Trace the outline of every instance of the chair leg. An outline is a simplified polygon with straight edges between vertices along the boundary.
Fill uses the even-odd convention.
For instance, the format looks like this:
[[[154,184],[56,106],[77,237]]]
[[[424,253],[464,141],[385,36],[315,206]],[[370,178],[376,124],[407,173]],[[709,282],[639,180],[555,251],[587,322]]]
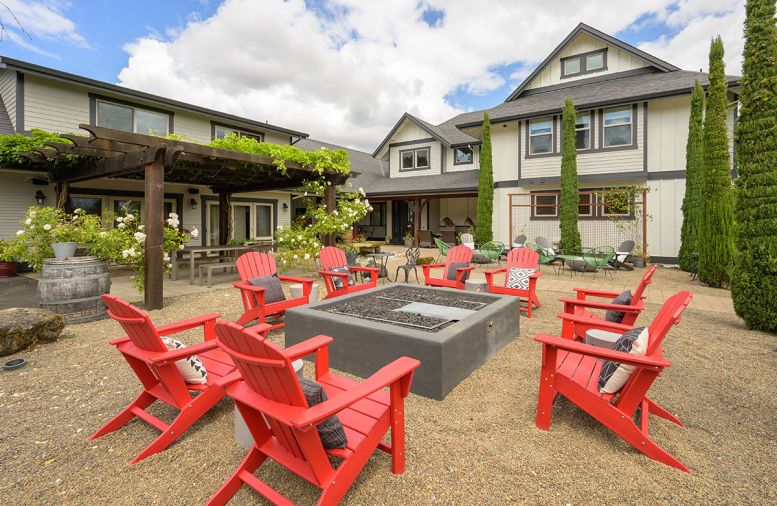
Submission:
[[[680,420],[663,408],[650,399],[646,397],[643,401],[642,409],[651,414],[658,416],[674,423],[684,428],[684,424]]]
[[[257,450],[256,446],[252,446],[247,455],[229,479],[221,485],[209,499],[205,506],[221,506],[226,504],[243,485],[243,480],[239,477],[242,472],[253,474],[266,459],[267,457]]]
[[[155,402],[156,398],[144,390],[138,397],[123,410],[100,428],[89,438],[93,440],[115,431],[136,417],[132,412],[133,408],[137,408],[144,410]]]
[[[546,362],[554,362],[547,366],[543,366],[541,371],[540,384],[535,424],[539,429],[549,431],[551,426],[553,403],[558,393],[555,389],[554,380],[555,355],[551,360],[547,358]]]
[[[418,275],[417,267],[414,267],[414,272],[417,282],[417,284],[420,284],[420,281]]]

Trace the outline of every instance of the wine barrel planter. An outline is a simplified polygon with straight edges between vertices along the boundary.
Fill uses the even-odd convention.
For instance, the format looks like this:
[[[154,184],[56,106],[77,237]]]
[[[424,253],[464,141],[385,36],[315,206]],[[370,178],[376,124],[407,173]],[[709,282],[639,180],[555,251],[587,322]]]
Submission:
[[[110,278],[107,263],[94,257],[85,256],[62,259],[45,259],[38,285],[39,307],[64,315],[69,324],[81,323],[107,318],[106,309],[100,295],[110,292]]]

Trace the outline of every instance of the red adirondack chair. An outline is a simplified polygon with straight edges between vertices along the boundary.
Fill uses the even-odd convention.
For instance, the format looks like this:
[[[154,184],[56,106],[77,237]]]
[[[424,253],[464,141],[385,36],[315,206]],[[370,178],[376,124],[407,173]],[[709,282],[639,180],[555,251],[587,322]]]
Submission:
[[[430,286],[436,286],[463,289],[465,288],[463,277],[465,273],[474,270],[475,266],[469,265],[473,257],[473,250],[463,245],[452,247],[447,253],[444,264],[426,264],[421,266],[425,277],[425,285]],[[447,275],[450,264],[455,263],[460,263],[462,262],[467,263],[467,267],[457,268],[456,280],[448,280]],[[432,277],[430,270],[436,268],[443,268],[442,275],[440,278]]]
[[[122,326],[127,335],[109,342],[118,349],[135,372],[143,387],[139,396],[123,410],[94,433],[90,439],[99,438],[120,428],[136,417],[159,430],[163,433],[133,459],[132,464],[160,452],[171,444],[225,395],[221,379],[235,371],[235,367],[228,355],[218,349],[213,328],[219,313],[213,313],[158,327],[153,325],[148,315],[134,306],[110,294],[105,294],[101,296],[108,308],[108,315]],[[185,382],[174,362],[196,354],[207,370],[207,382],[203,384],[191,384]],[[203,326],[205,342],[169,351],[160,337],[192,329]],[[168,425],[145,410],[156,401],[161,401],[180,411],[174,421]],[[197,391],[198,395],[192,396],[191,391]]]
[[[619,305],[608,302],[600,302],[587,299],[588,296],[603,298],[612,300],[620,293],[580,288],[574,288],[578,298],[560,298],[564,305],[564,313],[559,313],[557,317],[562,318],[562,336],[566,338],[584,340],[588,329],[598,328],[619,332],[623,332],[634,326],[639,315],[644,308],[644,292],[647,286],[651,283],[652,277],[657,267],[653,264],[645,273],[636,290],[632,292],[632,300],[630,305]],[[603,316],[589,311],[589,309],[606,311],[611,310],[626,313],[620,325],[605,321]]]
[[[542,363],[536,421],[537,428],[550,431],[553,402],[557,395],[561,394],[644,454],[653,459],[686,472],[690,472],[680,461],[648,438],[648,418],[651,413],[682,426],[679,420],[648,397],[647,393],[652,384],[670,363],[663,357],[661,342],[671,327],[680,321],[682,313],[691,301],[693,294],[687,290],[674,295],[667,300],[649,327],[648,346],[644,356],[602,348],[542,333],[537,334],[534,339],[543,344]],[[635,370],[620,391],[614,394],[599,393],[598,378],[603,362],[597,359],[610,360],[634,366]],[[641,410],[639,427],[634,420],[634,415],[638,406]]]
[[[270,254],[255,252],[249,252],[240,256],[236,263],[238,272],[242,281],[233,283],[234,287],[240,289],[245,312],[236,322],[242,326],[257,319],[262,325],[268,315],[282,316],[287,309],[307,304],[315,279],[287,276],[277,276],[281,282],[301,283],[303,287],[303,292],[301,297],[286,300],[272,303],[265,303],[265,288],[250,284],[247,280],[278,274],[275,260]],[[273,329],[283,327],[285,323],[279,323],[272,326]]]
[[[533,306],[542,307],[536,293],[536,287],[538,279],[543,273],[539,268],[539,254],[535,251],[529,248],[514,248],[508,254],[506,267],[487,271],[485,273],[489,291],[491,293],[511,295],[527,299],[527,308],[521,306],[520,310],[527,312],[528,319],[532,317],[532,310]],[[535,272],[529,276],[529,285],[528,289],[513,288],[507,286],[510,269],[514,268],[535,269]],[[504,282],[500,285],[495,282],[494,276],[500,273],[505,273]]]
[[[321,249],[319,256],[322,268],[318,273],[322,276],[327,292],[326,299],[328,299],[376,287],[380,271],[379,267],[368,267],[348,266],[347,259],[344,251],[336,247],[328,246]],[[356,283],[355,272],[369,273],[369,281],[360,283]],[[331,272],[332,268],[348,267],[349,272],[345,273]],[[335,285],[335,279],[339,279],[342,287],[338,288]],[[354,284],[349,286],[349,277],[352,277]]]
[[[392,473],[401,474],[405,468],[404,399],[409,393],[413,372],[421,363],[417,360],[405,357],[399,358],[360,383],[330,373],[328,367],[328,344],[332,342],[332,337],[320,335],[283,350],[266,340],[251,334],[234,323],[220,322],[215,325],[219,344],[233,359],[243,379],[227,388],[255,440],[246,457],[233,474],[208,501],[208,505],[224,505],[245,483],[274,504],[292,504],[289,500],[253,474],[268,457],[323,490],[318,505],[337,505],[377,447],[392,456]],[[291,364],[293,360],[315,353],[316,381],[323,386],[329,400],[310,408]],[[324,449],[315,426],[336,414],[343,425],[347,438],[346,449]],[[343,459],[335,469],[331,464],[328,456]],[[391,444],[382,443],[382,438],[391,428]],[[389,391],[381,390],[388,385]]]

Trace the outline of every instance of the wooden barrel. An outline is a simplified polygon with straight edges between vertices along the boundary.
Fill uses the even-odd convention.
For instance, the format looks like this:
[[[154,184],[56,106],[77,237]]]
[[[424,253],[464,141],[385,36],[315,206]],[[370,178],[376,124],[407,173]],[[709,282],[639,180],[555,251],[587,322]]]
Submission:
[[[70,324],[87,322],[106,318],[106,308],[100,296],[110,291],[110,277],[108,271],[107,263],[90,256],[61,259],[45,259],[38,285],[38,298],[40,307],[63,315]]]

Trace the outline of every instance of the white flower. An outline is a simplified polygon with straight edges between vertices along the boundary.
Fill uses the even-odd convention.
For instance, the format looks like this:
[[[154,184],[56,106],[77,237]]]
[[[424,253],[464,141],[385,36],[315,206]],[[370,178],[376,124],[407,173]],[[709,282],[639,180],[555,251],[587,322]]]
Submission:
[[[134,235],[135,238],[137,242],[142,244],[145,240],[146,238],[146,234],[142,232],[136,232]]]
[[[192,236],[190,237],[195,237],[195,238],[199,236],[199,232],[197,228],[195,227],[193,227],[193,228],[190,235]]]
[[[74,214],[78,214],[86,212],[81,208],[77,208],[76,210],[75,208]]]
[[[170,214],[169,212],[169,217],[177,220],[179,217],[176,213],[172,212]]]
[[[19,236],[23,234],[24,232],[24,230],[18,230],[16,233],[17,236]]]
[[[182,244],[179,246],[179,250],[183,250],[184,248],[184,244]]]
[[[303,196],[307,196],[308,194],[308,193],[306,190],[303,195]]]
[[[369,200],[365,198],[364,200],[364,204],[365,206],[369,206],[370,204],[369,205]]]
[[[25,224],[27,225],[31,225],[32,224],[32,220],[33,219],[29,218],[25,220]]]
[[[124,220],[124,218],[122,217],[117,217],[116,220],[117,222],[122,223]]]
[[[311,259],[310,258],[310,254],[308,253],[307,253],[304,255],[304,259],[307,260]]]
[[[303,239],[301,235],[299,235],[298,234],[297,239],[301,241]]]
[[[127,258],[129,254],[127,249],[126,251],[126,249],[122,251],[122,256],[123,258]]]
[[[314,242],[313,245],[314,248],[318,248],[319,246],[320,245],[316,242]]]
[[[107,237],[107,235],[108,235],[106,231],[101,231],[99,234],[100,237],[103,238]]]
[[[359,187],[358,190],[358,191],[362,196],[366,196],[366,193],[363,187]]]
[[[77,215],[73,215],[72,220],[74,222],[78,220],[79,216]]]
[[[167,252],[163,252],[163,260],[166,262],[170,260],[170,256]]]
[[[279,243],[284,241],[283,237],[278,237],[278,241]]]
[[[294,254],[293,258],[296,260],[300,257],[296,254]]]
[[[43,226],[44,230],[48,231],[51,230],[51,226],[50,224],[46,224]]]
[[[134,215],[130,214],[127,214],[125,218],[125,221],[133,221],[134,219]]]
[[[337,214],[338,216],[338,212],[337,210],[333,210],[332,214],[336,216]]]
[[[122,222],[121,222],[118,224],[118,228],[125,228],[126,226],[126,224]]]
[[[33,218],[35,217],[36,213],[36,211],[30,211],[29,214],[30,217]]]
[[[176,218],[170,218],[168,219],[167,220],[167,224],[172,227],[178,227],[178,226],[180,223],[178,219]]]
[[[145,226],[146,225],[142,225],[142,224],[138,226],[138,230],[142,230],[140,231],[144,230]]]
[[[172,268],[172,263],[168,263],[167,266],[168,268]]]

